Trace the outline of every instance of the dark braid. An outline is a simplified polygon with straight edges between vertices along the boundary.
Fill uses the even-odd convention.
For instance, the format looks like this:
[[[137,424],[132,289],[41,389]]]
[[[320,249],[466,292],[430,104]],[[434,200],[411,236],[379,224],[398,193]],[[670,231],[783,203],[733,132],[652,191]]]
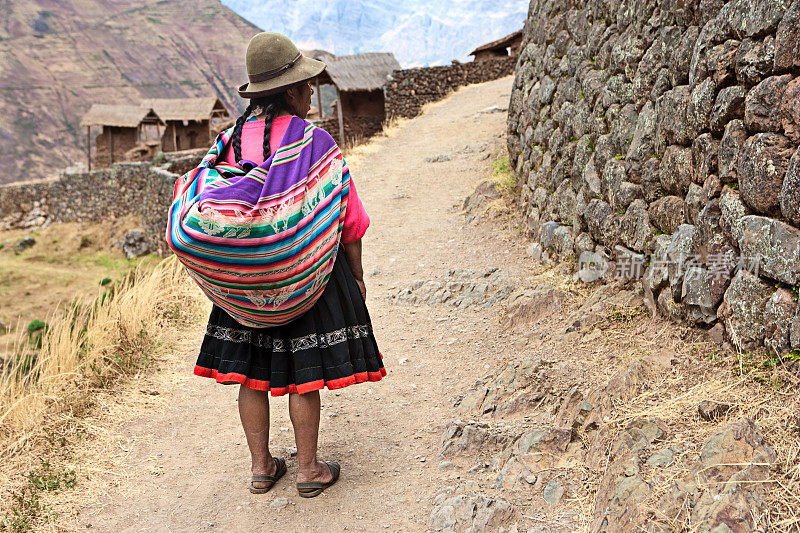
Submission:
[[[277,102],[273,101],[266,106],[265,126],[264,130],[263,151],[263,157],[265,162],[270,157],[271,153],[270,140],[272,123],[279,107]]]
[[[272,124],[276,114],[280,111],[289,109],[285,99],[285,93],[282,92],[264,97],[251,99],[250,103],[242,116],[238,117],[234,130],[231,141],[233,145],[234,153],[237,164],[241,159],[241,134],[243,125],[257,107],[260,107],[266,110],[263,149],[264,162],[271,156],[270,139]]]
[[[241,133],[244,122],[248,119],[252,112],[253,108],[252,100],[250,105],[248,105],[243,114],[237,119],[231,141],[234,149],[235,161],[238,163],[241,159]]]

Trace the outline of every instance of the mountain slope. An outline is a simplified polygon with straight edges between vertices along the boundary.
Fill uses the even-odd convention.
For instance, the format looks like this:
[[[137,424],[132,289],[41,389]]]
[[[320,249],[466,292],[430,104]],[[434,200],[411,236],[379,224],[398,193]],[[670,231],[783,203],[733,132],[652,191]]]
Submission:
[[[46,177],[62,167],[85,161],[86,131],[79,127],[80,118],[93,103],[137,103],[141,98],[216,95],[232,110],[242,108],[235,88],[245,81],[244,55],[249,38],[260,30],[215,0],[163,0],[144,3],[127,0],[31,0],[0,3],[0,142],[0,183]]]
[[[452,59],[466,60],[469,52],[480,45],[522,28],[528,6],[527,0],[452,0],[437,2],[414,0],[399,2],[388,0],[297,0],[287,5],[281,0],[267,0],[256,2],[245,0],[223,0],[224,4],[266,30],[284,32],[303,48],[321,48],[338,55],[378,51],[393,52],[401,64],[405,67],[450,63]]]

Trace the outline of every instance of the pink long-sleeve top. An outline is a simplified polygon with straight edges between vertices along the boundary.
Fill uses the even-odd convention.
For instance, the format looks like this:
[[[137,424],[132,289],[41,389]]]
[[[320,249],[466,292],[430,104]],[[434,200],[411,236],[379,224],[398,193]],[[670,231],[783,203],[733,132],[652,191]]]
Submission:
[[[351,175],[341,242],[346,243],[357,241],[363,237],[370,223],[370,219],[357,193],[354,182]],[[263,163],[264,120],[256,120],[250,119],[243,124],[241,138],[241,158],[259,165]],[[291,116],[281,116],[273,120],[270,136],[270,148],[273,153],[280,147],[280,143],[291,121]],[[236,164],[235,157],[232,147],[229,143],[221,155],[223,161],[229,164]]]

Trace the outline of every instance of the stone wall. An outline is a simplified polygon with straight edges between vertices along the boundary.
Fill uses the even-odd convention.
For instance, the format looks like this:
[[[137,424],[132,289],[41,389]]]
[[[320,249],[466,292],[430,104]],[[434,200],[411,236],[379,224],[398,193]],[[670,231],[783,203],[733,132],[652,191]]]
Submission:
[[[386,117],[402,117],[411,118],[418,114],[424,104],[439,100],[455,89],[464,85],[489,81],[513,74],[518,57],[513,56],[489,61],[458,63],[446,66],[425,67],[394,71],[386,88]]]
[[[508,150],[518,178],[527,229],[539,244],[531,249],[577,260],[578,276],[589,282],[600,275],[637,278],[653,310],[706,327],[744,349],[766,348],[778,352],[800,348],[797,288],[800,278],[800,45],[800,1],[782,0],[619,0],[531,0],[509,108]]]
[[[54,180],[0,186],[0,213],[6,214],[0,221],[0,228],[31,228],[54,222],[99,221],[130,215],[141,215],[144,233],[148,236],[151,250],[164,254],[167,249],[164,240],[167,210],[171,202],[174,183],[179,175],[194,167],[205,153],[206,149],[194,153],[185,151],[178,157],[159,165],[151,163],[120,163],[108,168],[87,173],[65,174]]]
[[[383,121],[381,117],[377,116],[351,116],[344,119],[344,132],[345,138],[343,144],[339,134],[339,124],[338,117],[334,115],[323,120],[314,122],[315,125],[327,131],[340,146],[351,144],[356,144],[363,141],[381,131],[383,127]]]

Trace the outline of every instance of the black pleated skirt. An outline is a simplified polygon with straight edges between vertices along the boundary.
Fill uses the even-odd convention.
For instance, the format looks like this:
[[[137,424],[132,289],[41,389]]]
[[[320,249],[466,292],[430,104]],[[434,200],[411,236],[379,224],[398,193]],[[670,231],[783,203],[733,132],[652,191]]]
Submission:
[[[217,305],[213,306],[200,352],[194,371],[196,375],[213,378],[223,384],[241,384],[251,389],[269,391],[274,397],[290,393],[304,393],[324,388],[335,389],[358,383],[380,380],[386,373],[373,331],[367,308],[343,253],[338,253],[331,276],[321,297],[311,309],[288,324],[266,328],[255,328],[241,325]]]

